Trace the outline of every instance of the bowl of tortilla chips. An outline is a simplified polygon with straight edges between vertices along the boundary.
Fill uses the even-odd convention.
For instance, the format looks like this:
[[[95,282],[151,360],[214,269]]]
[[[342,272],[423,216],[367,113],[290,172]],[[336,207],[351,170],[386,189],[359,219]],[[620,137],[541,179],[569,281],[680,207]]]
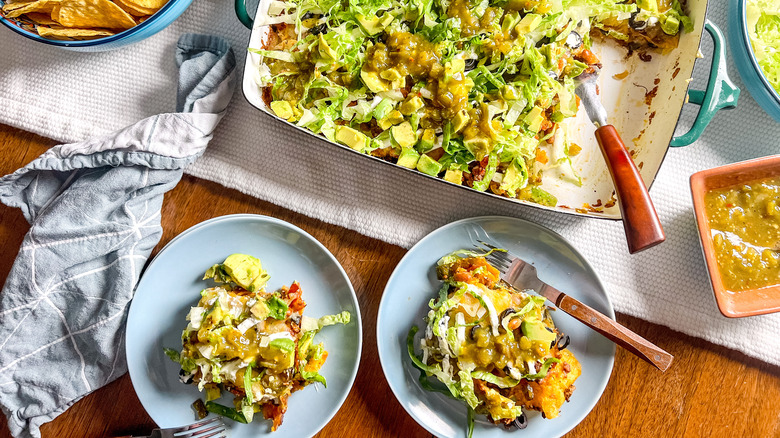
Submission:
[[[32,40],[77,51],[101,51],[113,49],[142,40],[162,30],[186,10],[193,0],[0,0],[0,21],[13,31]]]

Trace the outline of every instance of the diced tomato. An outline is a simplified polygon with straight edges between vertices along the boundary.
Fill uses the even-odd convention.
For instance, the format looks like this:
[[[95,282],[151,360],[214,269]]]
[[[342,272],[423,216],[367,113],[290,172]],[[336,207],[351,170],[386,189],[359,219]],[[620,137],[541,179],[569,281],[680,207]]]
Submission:
[[[287,292],[287,298],[289,302],[287,316],[294,312],[301,313],[306,306],[305,302],[302,298],[302,291],[300,287],[298,282],[294,282],[290,287]]]

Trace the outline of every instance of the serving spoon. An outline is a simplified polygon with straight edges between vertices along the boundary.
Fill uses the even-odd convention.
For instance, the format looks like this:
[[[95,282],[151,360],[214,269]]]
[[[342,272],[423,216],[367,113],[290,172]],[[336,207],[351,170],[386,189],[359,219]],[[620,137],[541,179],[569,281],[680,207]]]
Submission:
[[[614,126],[607,123],[607,113],[599,98],[597,85],[598,71],[586,72],[578,76],[575,92],[580,99],[590,119],[596,127],[595,135],[604,157],[614,184],[630,253],[632,254],[659,244],[665,240],[665,234],[646,187],[636,166]]]

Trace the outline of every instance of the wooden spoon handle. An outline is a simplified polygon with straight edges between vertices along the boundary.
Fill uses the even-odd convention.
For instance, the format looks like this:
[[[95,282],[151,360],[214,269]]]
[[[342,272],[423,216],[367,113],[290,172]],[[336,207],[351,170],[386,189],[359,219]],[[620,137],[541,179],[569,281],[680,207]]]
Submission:
[[[636,166],[614,126],[606,125],[599,128],[595,132],[597,140],[600,145],[615,187],[619,203],[630,253],[632,254],[665,241],[665,234],[644,183]]]
[[[603,314],[565,294],[561,293],[556,303],[558,308],[577,319],[615,343],[650,363],[663,372],[669,368],[673,359],[672,355]]]

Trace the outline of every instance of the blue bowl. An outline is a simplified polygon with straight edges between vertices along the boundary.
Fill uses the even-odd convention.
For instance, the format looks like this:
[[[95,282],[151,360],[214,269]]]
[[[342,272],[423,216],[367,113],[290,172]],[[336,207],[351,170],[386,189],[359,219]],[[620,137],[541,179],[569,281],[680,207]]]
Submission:
[[[96,52],[110,50],[138,42],[151,36],[165,28],[183,13],[191,5],[192,0],[169,0],[167,4],[146,20],[136,26],[111,36],[87,40],[77,40],[71,41],[46,39],[37,34],[32,24],[20,17],[11,19],[0,16],[0,22],[16,33],[32,40],[45,44],[59,47],[69,50],[85,52]],[[6,2],[0,0],[0,7]]]
[[[728,14],[729,26],[728,38],[731,52],[740,75],[746,87],[751,95],[766,112],[777,121],[780,122],[780,96],[770,84],[760,67],[755,57],[748,32],[746,17],[746,0],[731,0]]]

